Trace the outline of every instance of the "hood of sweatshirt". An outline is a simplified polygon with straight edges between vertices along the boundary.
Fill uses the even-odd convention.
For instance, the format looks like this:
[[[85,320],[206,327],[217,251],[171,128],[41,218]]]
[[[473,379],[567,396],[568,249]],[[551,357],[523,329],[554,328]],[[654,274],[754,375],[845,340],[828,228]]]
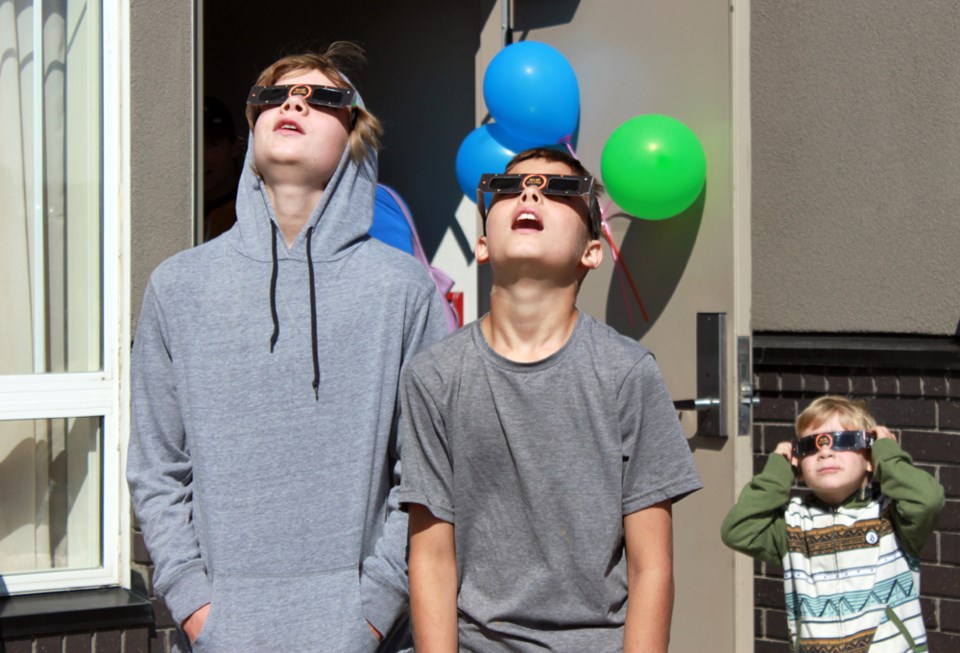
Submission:
[[[272,353],[280,336],[281,326],[277,309],[277,286],[281,260],[306,261],[308,267],[314,379],[312,385],[317,398],[320,378],[317,336],[317,316],[314,265],[343,258],[367,239],[373,218],[378,156],[372,149],[361,162],[354,161],[347,146],[320,199],[292,245],[288,247],[282,235],[264,182],[255,169],[254,139],[251,131],[236,201],[237,235],[230,242],[242,255],[258,261],[269,261],[272,265],[269,298],[273,329],[269,342]],[[358,93],[358,104],[363,106]]]
[[[315,261],[327,261],[342,257],[366,237],[372,223],[377,171],[377,153],[372,151],[361,163],[354,162],[347,147],[321,198],[293,244],[288,248],[278,229],[277,219],[263,180],[255,171],[254,140],[251,132],[237,195],[236,206],[239,238],[233,240],[233,246],[244,255],[256,260],[269,261],[273,259],[274,235],[280,236],[276,247],[278,259],[307,260],[307,240],[310,235],[310,257]]]

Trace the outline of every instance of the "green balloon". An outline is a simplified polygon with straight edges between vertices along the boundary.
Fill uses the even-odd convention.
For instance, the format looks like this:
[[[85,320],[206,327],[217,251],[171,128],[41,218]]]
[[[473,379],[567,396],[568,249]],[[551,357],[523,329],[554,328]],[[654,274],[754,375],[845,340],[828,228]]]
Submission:
[[[680,121],[666,115],[648,114],[634,117],[621,124],[611,135],[604,147],[601,158],[601,176],[610,196],[624,211],[638,218],[658,220],[674,216],[688,208],[702,191],[706,176],[706,160],[702,146],[696,134]]]

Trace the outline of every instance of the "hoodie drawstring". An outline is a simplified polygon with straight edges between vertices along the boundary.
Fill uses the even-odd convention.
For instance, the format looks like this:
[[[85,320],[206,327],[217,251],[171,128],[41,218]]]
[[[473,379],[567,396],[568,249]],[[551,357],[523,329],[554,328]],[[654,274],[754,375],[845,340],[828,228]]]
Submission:
[[[273,333],[270,340],[270,351],[272,354],[279,336],[279,322],[276,304],[276,291],[278,275],[277,238],[279,229],[273,221],[270,221],[272,229],[272,273],[270,287],[270,305],[274,329]]]
[[[314,376],[312,385],[315,395],[315,400],[319,401],[319,387],[320,377],[317,332],[317,321],[315,279],[312,257],[311,244],[314,227],[310,226],[306,234],[306,248],[310,288],[311,333],[312,357]],[[272,231],[272,256],[273,260],[270,290],[270,305],[274,328],[270,343],[270,350],[272,354],[279,335],[279,320],[276,305],[276,290],[278,275],[277,238],[279,229],[276,224],[271,221]]]
[[[312,256],[311,240],[314,227],[312,226],[308,228],[306,236],[306,250],[309,275],[310,291],[311,329],[312,355],[312,359],[314,371],[313,387],[315,394],[315,400],[318,400],[320,376],[318,351],[317,332],[316,295],[315,291],[314,270]]]

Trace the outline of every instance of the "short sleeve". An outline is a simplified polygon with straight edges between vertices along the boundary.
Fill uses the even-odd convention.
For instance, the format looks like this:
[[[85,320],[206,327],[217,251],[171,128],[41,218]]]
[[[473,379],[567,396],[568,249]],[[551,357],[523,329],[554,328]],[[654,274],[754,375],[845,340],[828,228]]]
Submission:
[[[627,515],[668,499],[675,502],[702,486],[687,440],[658,367],[652,355],[648,353],[628,372],[618,394],[618,405],[622,440],[623,468],[622,488],[623,514]]]
[[[453,478],[452,454],[441,413],[426,385],[411,366],[405,369],[401,378],[401,410],[400,435],[402,442],[401,452],[403,471],[400,494],[400,502],[402,506],[412,503],[424,505],[436,518],[454,523],[454,507],[452,486]]]

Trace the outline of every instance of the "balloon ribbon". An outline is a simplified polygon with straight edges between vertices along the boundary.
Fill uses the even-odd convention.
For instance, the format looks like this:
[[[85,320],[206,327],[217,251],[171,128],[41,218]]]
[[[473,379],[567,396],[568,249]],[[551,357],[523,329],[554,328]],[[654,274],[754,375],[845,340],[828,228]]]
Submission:
[[[604,215],[609,207],[609,203],[601,213],[602,231],[609,245],[614,261],[615,266],[619,265],[619,269],[621,273],[621,277],[626,279],[631,289],[645,321],[649,323],[649,318],[643,302],[630,273],[627,265],[616,245],[606,219]],[[629,316],[629,307],[626,303],[626,299],[624,296],[625,304],[627,307]]]
[[[605,216],[612,202],[608,202],[607,206],[601,210],[601,217],[602,231],[608,243],[614,260],[614,264],[619,270],[621,278],[621,289],[626,310],[632,324],[632,315],[623,288],[622,279],[626,279],[631,289],[645,321],[649,323],[649,318],[643,302],[637,289],[627,266],[616,245],[611,233]],[[563,144],[574,159],[579,160],[579,158],[571,145],[572,135],[568,135],[560,139],[559,143]]]

